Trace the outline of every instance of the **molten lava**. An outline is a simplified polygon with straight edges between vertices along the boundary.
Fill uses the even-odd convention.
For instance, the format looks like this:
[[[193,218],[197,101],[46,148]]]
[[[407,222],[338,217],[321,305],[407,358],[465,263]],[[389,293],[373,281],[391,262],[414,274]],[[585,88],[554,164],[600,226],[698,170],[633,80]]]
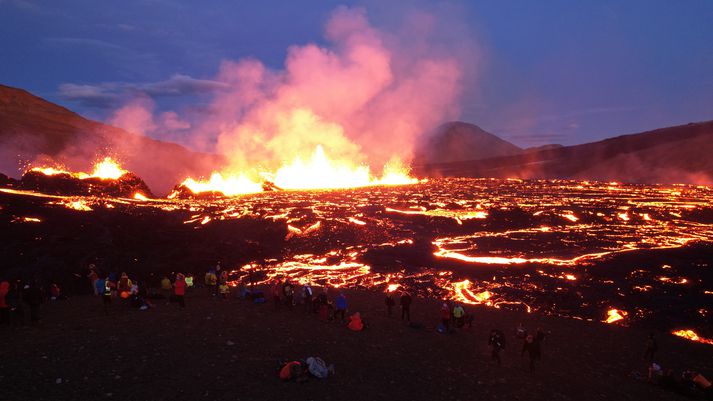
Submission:
[[[358,165],[348,160],[335,160],[328,157],[322,146],[318,145],[309,159],[305,161],[299,155],[291,163],[283,165],[273,173],[263,171],[256,174],[243,173],[224,175],[215,171],[207,181],[197,181],[192,178],[188,178],[181,184],[195,194],[207,192],[221,193],[226,196],[232,196],[262,192],[265,188],[295,190],[336,189],[353,188],[382,185],[404,185],[418,183],[417,179],[410,177],[408,168],[399,161],[395,160],[385,165],[381,177],[376,177],[371,174],[368,165]]]
[[[701,337],[693,330],[687,330],[683,329],[681,330],[677,330],[672,332],[672,334],[689,340],[713,345],[713,339]]]
[[[610,309],[607,313],[607,319],[604,321],[607,323],[612,323],[623,320],[627,315],[627,312],[621,310],[615,309]]]
[[[94,164],[93,173],[77,172],[70,172],[60,168],[50,167],[35,167],[30,169],[30,171],[39,172],[49,176],[65,174],[82,180],[92,178],[98,178],[103,180],[108,179],[116,180],[128,172],[121,167],[116,161],[109,157],[105,157],[104,159]]]

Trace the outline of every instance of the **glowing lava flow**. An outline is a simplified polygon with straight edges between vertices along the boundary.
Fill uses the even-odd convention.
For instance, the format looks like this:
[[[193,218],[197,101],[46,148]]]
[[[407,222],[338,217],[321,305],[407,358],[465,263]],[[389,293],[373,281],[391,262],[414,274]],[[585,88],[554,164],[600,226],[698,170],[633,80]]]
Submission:
[[[386,164],[381,178],[373,177],[367,165],[356,165],[350,161],[339,161],[331,159],[327,156],[322,146],[318,145],[309,160],[305,161],[299,157],[295,158],[291,163],[283,165],[275,173],[263,172],[253,175],[263,177],[276,188],[292,190],[338,189],[383,185],[404,185],[418,183],[418,180],[409,176],[409,169],[400,162],[396,161]],[[181,184],[194,193],[217,192],[230,196],[255,193],[263,191],[263,183],[244,173],[225,176],[215,171],[208,181],[197,181],[191,178],[187,179]]]
[[[627,312],[621,310],[615,309],[611,309],[607,311],[607,318],[604,322],[608,323],[612,323],[623,320],[627,315]]]
[[[703,343],[713,345],[713,339],[701,337],[695,332],[692,330],[687,330],[683,329],[681,330],[677,330],[672,332],[672,334],[689,340]]]
[[[80,179],[97,178],[104,180],[105,179],[117,179],[127,173],[116,161],[109,157],[105,157],[104,159],[96,163],[95,163],[93,172],[91,174],[83,172],[72,172],[52,167],[35,167],[30,169],[30,171],[39,172],[49,176],[64,174]]]
[[[232,196],[262,192],[263,188],[261,184],[254,181],[242,174],[225,178],[219,172],[214,172],[208,181],[197,181],[189,177],[181,184],[194,193],[215,192],[219,192],[226,196]]]

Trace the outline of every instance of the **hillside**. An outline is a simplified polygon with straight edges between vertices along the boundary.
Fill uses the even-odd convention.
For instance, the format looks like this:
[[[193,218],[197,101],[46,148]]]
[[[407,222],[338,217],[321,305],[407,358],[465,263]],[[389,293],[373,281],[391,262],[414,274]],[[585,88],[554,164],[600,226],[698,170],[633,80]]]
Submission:
[[[416,153],[416,160],[423,163],[444,163],[487,158],[497,156],[507,156],[521,153],[522,149],[509,142],[505,141],[473,124],[457,121],[441,125],[424,141]]]
[[[529,151],[518,155],[460,162],[431,164],[418,167],[415,172],[422,175],[441,176],[516,178],[562,178],[623,181],[628,182],[713,184],[713,136],[713,120],[654,130],[636,134],[619,136],[596,142],[572,146],[547,148],[537,151]]]
[[[67,109],[38,97],[24,90],[0,85],[0,171],[12,176],[19,176],[23,167],[29,163],[51,160],[65,164],[69,169],[87,171],[96,159],[107,152],[120,160],[124,167],[142,177],[154,192],[165,193],[189,174],[194,176],[208,174],[220,159],[216,156],[191,151],[182,146],[133,134],[118,128],[87,119]]]

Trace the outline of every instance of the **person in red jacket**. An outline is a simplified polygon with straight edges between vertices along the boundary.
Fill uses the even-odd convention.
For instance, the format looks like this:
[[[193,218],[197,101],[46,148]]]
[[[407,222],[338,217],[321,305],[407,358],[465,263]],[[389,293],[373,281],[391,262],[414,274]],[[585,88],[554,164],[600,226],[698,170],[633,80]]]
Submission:
[[[4,325],[9,324],[10,320],[10,312],[9,307],[6,301],[6,296],[9,291],[10,286],[8,281],[2,281],[0,284],[0,324]]]
[[[174,292],[176,300],[181,308],[185,308],[185,302],[184,295],[185,297],[186,284],[185,277],[182,273],[178,273],[175,280],[174,285]]]

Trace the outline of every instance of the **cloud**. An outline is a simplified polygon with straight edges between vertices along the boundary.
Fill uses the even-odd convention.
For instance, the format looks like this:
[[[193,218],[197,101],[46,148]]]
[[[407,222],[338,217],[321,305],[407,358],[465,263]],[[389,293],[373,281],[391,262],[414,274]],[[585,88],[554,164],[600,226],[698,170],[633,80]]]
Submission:
[[[229,85],[225,83],[216,81],[201,79],[196,79],[186,75],[176,74],[167,80],[137,86],[134,88],[152,96],[179,96],[192,95],[212,92],[229,89]]]
[[[98,108],[114,108],[125,102],[129,102],[136,98],[145,96],[158,97],[183,96],[192,96],[230,89],[230,84],[211,80],[193,78],[187,75],[175,74],[169,79],[162,81],[140,84],[121,82],[112,82],[89,85],[68,83],[61,84],[58,89],[58,95],[62,98],[70,101],[77,102],[83,106]]]
[[[100,108],[112,108],[117,106],[127,99],[122,94],[117,92],[113,86],[105,84],[101,85],[80,85],[68,83],[59,85],[58,92],[59,96],[63,99],[76,102],[85,107]]]

